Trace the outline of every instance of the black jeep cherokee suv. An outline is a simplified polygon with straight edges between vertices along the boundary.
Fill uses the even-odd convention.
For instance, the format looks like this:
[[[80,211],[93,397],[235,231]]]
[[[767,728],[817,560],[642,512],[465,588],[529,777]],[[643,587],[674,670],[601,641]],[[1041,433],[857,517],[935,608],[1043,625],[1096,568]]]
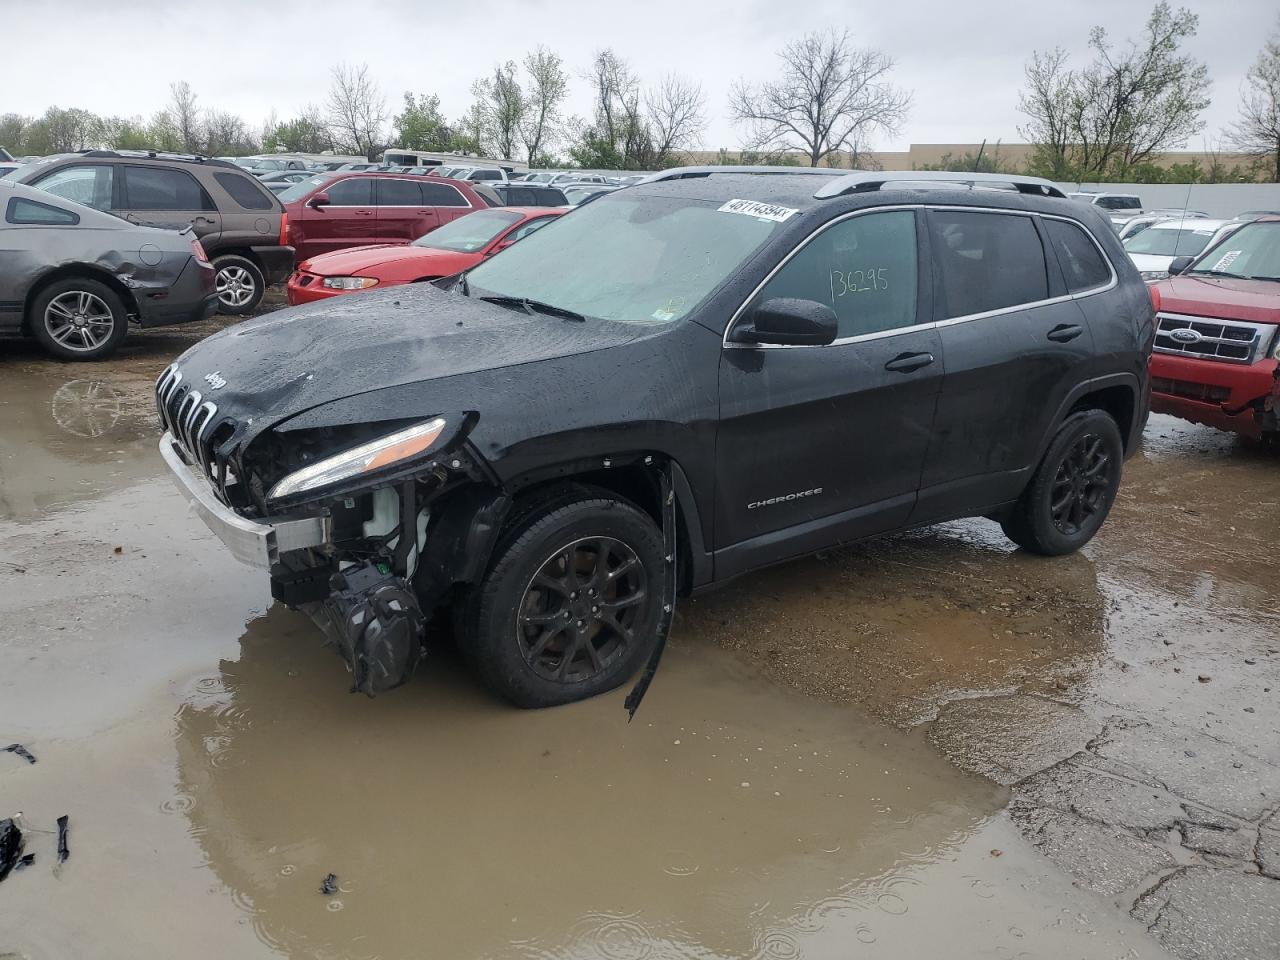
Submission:
[[[569,702],[615,687],[647,663],[629,707],[653,674],[678,594],[828,546],[958,517],[989,516],[1023,549],[1052,556],[1079,549],[1103,524],[1146,415],[1154,313],[1147,289],[1101,214],[1069,201],[1048,181],[984,175],[680,168],[598,199],[459,277],[284,310],[221,332],[187,351],[157,381],[163,455],[203,517],[239,558],[271,570],[274,596],[315,616],[353,668],[356,688],[371,693],[401,683],[417,664],[425,620],[450,607],[462,647],[488,686],[523,707]]]
[[[250,314],[257,308],[268,284],[283,283],[292,271],[295,251],[287,242],[287,220],[281,201],[254,176],[232,163],[203,157],[139,151],[90,150],[77,153],[54,155],[24,166],[12,175],[15,180],[137,223],[164,228],[192,228],[214,266],[219,311],[228,314]]]

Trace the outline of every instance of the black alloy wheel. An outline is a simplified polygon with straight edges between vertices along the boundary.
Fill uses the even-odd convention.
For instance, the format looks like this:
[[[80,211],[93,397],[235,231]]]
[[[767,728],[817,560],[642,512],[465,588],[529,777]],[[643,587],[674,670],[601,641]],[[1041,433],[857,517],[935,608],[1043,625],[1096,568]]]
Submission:
[[[516,621],[517,640],[524,660],[537,675],[553,682],[577,682],[595,677],[624,655],[635,640],[635,626],[647,597],[647,575],[634,549],[613,537],[593,537],[573,541],[549,556],[526,586]]]
[[[1059,466],[1053,483],[1050,509],[1053,521],[1058,530],[1068,536],[1078,535],[1092,517],[1097,514],[1107,500],[1110,488],[1112,463],[1104,439],[1096,434],[1087,433],[1077,439]]]

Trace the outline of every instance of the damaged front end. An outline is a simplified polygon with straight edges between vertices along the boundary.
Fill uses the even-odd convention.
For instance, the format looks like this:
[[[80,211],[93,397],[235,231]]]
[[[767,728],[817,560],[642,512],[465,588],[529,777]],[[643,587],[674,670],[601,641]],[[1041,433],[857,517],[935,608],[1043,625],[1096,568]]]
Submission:
[[[158,408],[166,430],[160,450],[180,489],[206,523],[239,560],[270,571],[273,597],[313,617],[353,672],[352,690],[372,696],[407,682],[420,662],[426,620],[457,583],[468,582],[482,572],[508,501],[488,466],[466,440],[476,418],[474,412],[451,413],[412,423],[397,421],[288,431],[280,426],[259,432],[226,417],[194,389],[184,389],[169,372],[157,385]]]

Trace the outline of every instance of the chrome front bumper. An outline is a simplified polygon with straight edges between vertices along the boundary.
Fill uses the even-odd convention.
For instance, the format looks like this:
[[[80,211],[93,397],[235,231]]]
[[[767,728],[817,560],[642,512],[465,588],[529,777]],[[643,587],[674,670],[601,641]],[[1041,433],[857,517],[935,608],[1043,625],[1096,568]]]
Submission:
[[[321,546],[331,539],[328,517],[310,517],[266,523],[255,522],[242,517],[215,497],[211,485],[185,462],[172,435],[166,431],[159,445],[161,455],[173,475],[177,487],[208,527],[241,562],[267,570],[280,561],[281,554],[300,549]]]

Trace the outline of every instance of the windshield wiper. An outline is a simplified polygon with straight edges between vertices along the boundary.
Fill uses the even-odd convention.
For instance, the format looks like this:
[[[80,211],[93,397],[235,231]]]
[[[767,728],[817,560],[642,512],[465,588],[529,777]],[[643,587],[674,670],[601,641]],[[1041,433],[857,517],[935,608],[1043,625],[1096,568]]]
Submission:
[[[1227,277],[1241,279],[1246,279],[1241,275],[1233,274],[1228,271],[1205,269],[1203,270],[1198,269],[1185,271],[1183,275],[1200,276],[1212,276]]]
[[[484,301],[502,306],[518,306],[531,315],[536,312],[581,322],[587,320],[584,315],[568,309],[523,297],[489,295],[478,298]]]

